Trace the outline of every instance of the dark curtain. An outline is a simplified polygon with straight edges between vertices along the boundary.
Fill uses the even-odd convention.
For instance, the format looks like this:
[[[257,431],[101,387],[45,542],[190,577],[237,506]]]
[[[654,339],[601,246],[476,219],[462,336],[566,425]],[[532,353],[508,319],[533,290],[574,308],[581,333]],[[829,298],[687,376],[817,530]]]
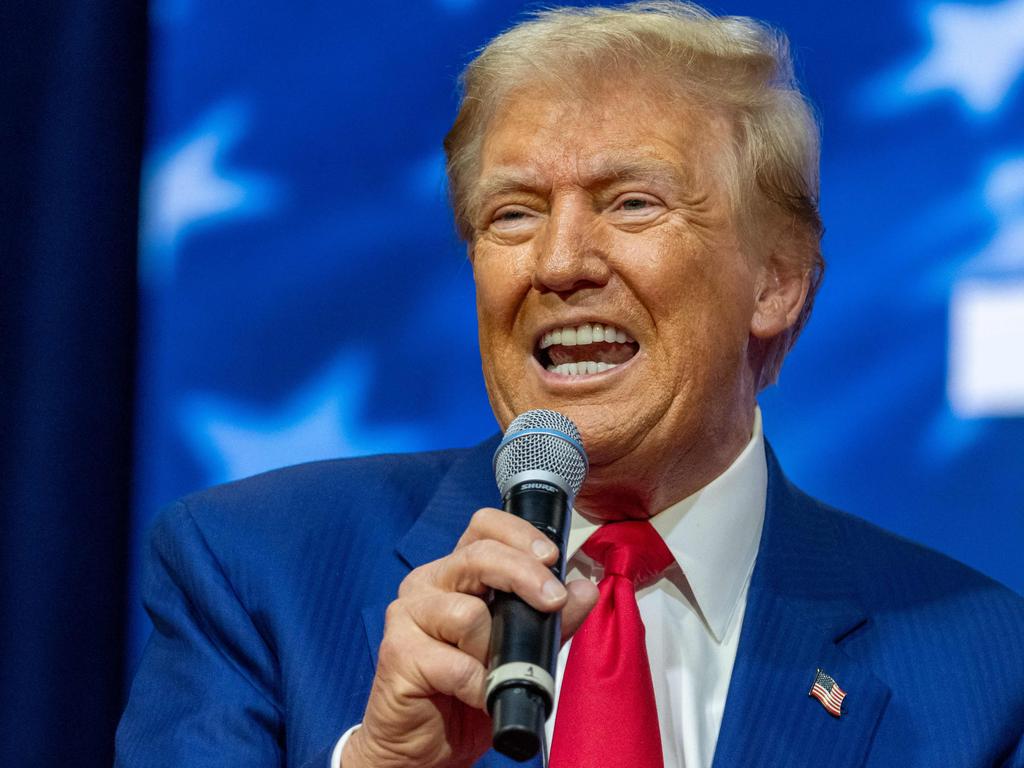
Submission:
[[[122,703],[126,565],[130,501],[132,398],[136,331],[136,240],[147,32],[145,2],[81,0],[62,2],[4,0],[0,5],[0,125],[3,153],[0,175],[0,415],[0,766],[111,766],[113,733]]]

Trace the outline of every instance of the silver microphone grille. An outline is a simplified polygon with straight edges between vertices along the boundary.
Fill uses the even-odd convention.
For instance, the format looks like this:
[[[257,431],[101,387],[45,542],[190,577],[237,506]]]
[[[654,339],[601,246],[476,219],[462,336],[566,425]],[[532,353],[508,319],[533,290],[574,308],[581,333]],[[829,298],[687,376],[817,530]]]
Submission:
[[[587,474],[588,464],[579,431],[572,421],[558,412],[542,409],[535,409],[519,415],[512,421],[495,453],[494,466],[496,481],[502,495],[507,493],[511,479],[525,472],[548,472],[560,478],[573,498],[579,491]]]

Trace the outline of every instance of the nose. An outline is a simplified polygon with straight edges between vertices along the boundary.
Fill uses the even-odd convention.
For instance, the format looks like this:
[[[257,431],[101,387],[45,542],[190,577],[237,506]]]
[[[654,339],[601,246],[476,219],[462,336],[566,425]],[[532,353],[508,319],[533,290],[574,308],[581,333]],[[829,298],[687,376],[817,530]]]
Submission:
[[[567,295],[585,288],[600,287],[608,283],[610,271],[605,252],[600,247],[598,233],[598,214],[591,209],[589,201],[574,199],[558,202],[553,208],[546,224],[543,237],[538,238],[536,257],[532,280],[533,288],[539,291]]]

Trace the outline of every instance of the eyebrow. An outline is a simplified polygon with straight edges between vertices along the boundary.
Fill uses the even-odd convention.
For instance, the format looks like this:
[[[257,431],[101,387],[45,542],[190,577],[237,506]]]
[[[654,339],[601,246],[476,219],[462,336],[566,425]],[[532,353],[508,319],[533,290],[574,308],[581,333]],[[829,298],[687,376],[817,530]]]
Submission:
[[[683,188],[684,178],[677,168],[666,161],[653,158],[633,157],[625,158],[613,155],[601,158],[590,167],[580,172],[583,187],[600,189],[623,181],[641,181],[661,186]],[[476,213],[485,200],[505,194],[524,191],[538,192],[549,186],[534,173],[514,168],[497,168],[477,184],[470,198],[470,210]]]
[[[607,186],[622,181],[642,181],[671,186],[684,184],[684,177],[674,165],[662,159],[641,157],[621,157],[613,155],[601,158],[590,168],[582,173],[584,185],[588,187],[598,187]]]
[[[476,211],[484,200],[500,195],[527,190],[536,192],[546,185],[534,174],[520,170],[506,168],[495,170],[484,179],[477,183],[471,194],[471,209]]]

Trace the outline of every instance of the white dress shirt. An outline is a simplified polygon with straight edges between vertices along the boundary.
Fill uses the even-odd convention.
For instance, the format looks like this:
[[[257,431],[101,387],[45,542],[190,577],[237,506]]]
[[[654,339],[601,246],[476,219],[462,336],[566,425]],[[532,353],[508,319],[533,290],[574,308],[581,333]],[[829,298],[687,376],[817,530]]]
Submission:
[[[652,517],[650,521],[676,559],[660,580],[637,592],[638,605],[646,630],[646,641],[658,714],[665,768],[711,768],[740,635],[748,589],[763,526],[767,488],[767,470],[760,410],[756,410],[751,440],[730,466],[708,485]],[[603,570],[579,549],[598,527],[573,510],[568,545],[567,580],[581,577],[599,581]],[[572,640],[559,652],[554,715],[546,722],[547,740],[549,744],[557,716],[558,694]],[[354,727],[340,738],[332,755],[331,768],[341,768],[341,751]]]

